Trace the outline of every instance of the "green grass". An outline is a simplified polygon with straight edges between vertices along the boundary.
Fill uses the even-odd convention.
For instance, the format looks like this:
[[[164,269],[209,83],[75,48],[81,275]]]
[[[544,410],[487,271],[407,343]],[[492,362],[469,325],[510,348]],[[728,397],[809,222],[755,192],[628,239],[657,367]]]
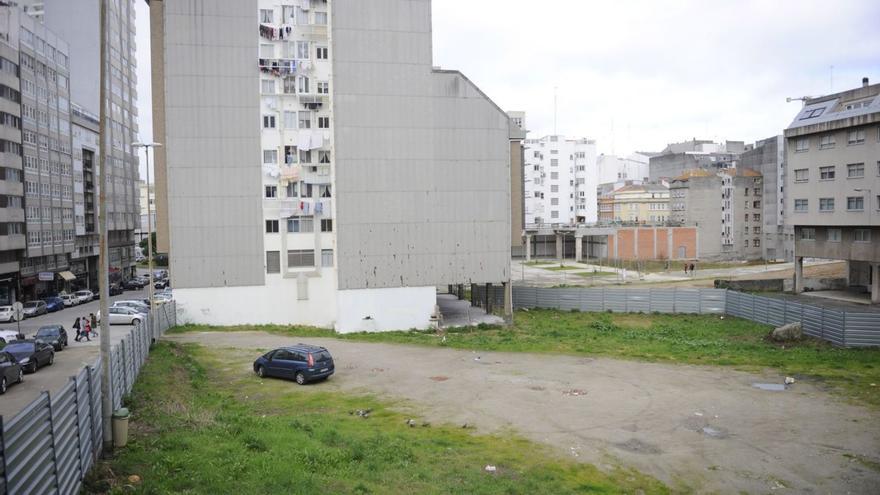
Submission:
[[[563,265],[556,266],[544,266],[540,268],[550,271],[563,271],[582,270],[585,268],[581,267]]]
[[[456,426],[406,426],[407,417],[374,398],[349,396],[324,391],[321,385],[301,387],[292,382],[273,379],[259,380],[249,369],[250,357],[237,350],[208,350],[197,346],[160,343],[155,347],[128,401],[132,412],[130,444],[92,472],[83,491],[87,493],[132,493],[251,494],[275,493],[308,494],[417,494],[610,493],[668,493],[668,489],[657,481],[631,470],[616,467],[604,472],[591,465],[563,459],[545,447],[524,440],[511,433],[484,436]],[[358,409],[373,409],[368,419],[351,413]],[[483,471],[488,463],[498,468],[495,475]],[[131,483],[131,475],[137,475],[142,480]]]
[[[599,271],[595,272],[589,271],[591,272],[575,273],[574,275],[586,278],[599,277],[614,276],[618,274],[615,272],[609,272]]]
[[[496,351],[552,353],[601,356],[645,361],[728,366],[749,371],[772,369],[784,374],[816,383],[822,388],[842,394],[860,404],[880,406],[880,349],[838,349],[823,341],[808,338],[798,343],[782,346],[768,342],[766,336],[772,328],[738,318],[700,315],[621,314],[569,312],[550,310],[516,311],[513,326],[507,328],[486,326],[449,330],[445,344],[432,332],[419,331],[337,335],[330,330],[296,327],[234,327],[230,328],[180,327],[173,331],[214,331],[261,330],[285,335],[327,337],[366,342],[382,342]]]
[[[554,265],[558,263],[559,262],[551,261],[530,261],[522,263],[527,266],[537,266]]]
[[[634,271],[640,271],[648,273],[652,273],[667,272],[667,263],[669,273],[680,272],[683,276],[684,272],[684,261],[650,260],[643,260],[641,261],[621,261],[613,262],[612,265]],[[751,260],[743,263],[725,262],[694,262],[697,276],[699,276],[701,270],[711,270],[742,267],[762,265],[766,263],[762,260]],[[777,262],[766,262],[767,265],[779,264]]]

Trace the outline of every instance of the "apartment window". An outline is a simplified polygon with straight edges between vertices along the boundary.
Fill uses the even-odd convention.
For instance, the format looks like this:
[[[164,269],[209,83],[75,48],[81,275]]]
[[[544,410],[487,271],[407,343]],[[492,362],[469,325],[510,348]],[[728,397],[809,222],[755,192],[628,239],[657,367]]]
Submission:
[[[795,199],[794,202],[794,211],[799,212],[807,212],[808,210],[808,199]]]
[[[749,188],[745,188],[744,191],[744,196],[749,196]]]
[[[331,219],[322,219],[321,222],[321,232],[327,233],[332,232],[333,232],[333,220]]]
[[[559,173],[557,172],[551,172],[551,180],[558,180],[559,178]]]
[[[299,79],[299,88],[298,86],[299,93],[309,93],[309,78],[305,76],[300,76]]]
[[[827,229],[827,240],[831,242],[840,242],[841,240],[841,229]]]
[[[320,94],[329,94],[329,82],[318,82],[317,85],[317,93]]]
[[[331,162],[331,152],[329,151],[323,150],[319,150],[318,153],[318,162],[321,164],[330,164]]]
[[[804,120],[821,116],[826,108],[821,106],[820,108],[806,110],[800,120]]]
[[[312,217],[298,217],[288,219],[288,225],[287,231],[290,233],[314,233],[314,221]]]
[[[284,127],[287,129],[297,129],[297,111],[289,111],[285,110],[283,114],[284,122]]]
[[[273,9],[260,9],[260,23],[273,23],[274,15]]]
[[[299,129],[311,129],[311,112],[305,111],[301,111],[297,114],[299,114]]]
[[[559,190],[559,186],[557,185],[551,185],[551,193],[557,193]]]
[[[289,182],[286,186],[286,196],[289,198],[294,198],[298,196],[298,183],[296,182]]]
[[[261,93],[266,94],[275,94],[275,80],[261,80]]]
[[[277,164],[278,160],[278,150],[263,150],[263,164]]]
[[[327,47],[318,47],[316,50],[316,58],[320,60],[326,60],[330,57],[328,55],[329,51]]]
[[[277,196],[277,186],[272,185],[269,185],[265,186],[265,197],[271,199],[278,197]]]
[[[276,117],[273,115],[264,115],[263,118],[263,127],[267,129],[276,127]]]
[[[819,211],[824,212],[829,212],[834,211],[834,202],[835,204],[834,198],[819,198]]]
[[[319,25],[327,25],[328,15],[326,12],[317,12],[316,10],[314,20],[314,24]]]
[[[761,220],[761,215],[759,214],[754,214],[753,216],[753,220],[756,222],[760,222]]]
[[[864,199],[861,195],[857,197],[847,197],[847,211],[864,211]]]
[[[557,167],[559,164],[559,160],[557,159],[551,159],[551,167]]]
[[[854,229],[854,242],[871,242],[871,233],[870,229]]]
[[[797,169],[794,171],[795,175],[795,182],[804,182],[808,181],[809,177],[809,170],[807,169]]]
[[[815,240],[815,235],[816,231],[815,228],[802,228],[800,231],[800,240],[808,240],[810,241]]]
[[[834,180],[836,175],[836,171],[834,166],[826,166],[824,167],[820,167],[820,180]]]
[[[835,139],[833,134],[827,134],[820,137],[819,145],[819,149],[829,149],[834,148],[835,144],[836,144]]]
[[[333,260],[333,249],[323,249],[321,252],[321,267],[334,267]]]
[[[269,43],[261,43],[259,49],[260,58],[266,59],[264,63],[263,67],[270,68],[271,63],[268,59],[273,59],[275,55],[274,45]]]
[[[288,267],[298,268],[313,267],[315,266],[315,250],[289,250],[287,254],[288,256]]]
[[[551,218],[554,219],[558,219],[559,217],[559,212],[557,211],[552,211],[551,214]]]
[[[754,239],[753,242],[753,247],[760,247],[761,245],[760,239]]]
[[[809,150],[809,138],[797,138],[795,145],[795,152],[805,152]]]
[[[284,94],[296,94],[296,76],[287,76],[283,78],[283,90]]]
[[[749,214],[745,214],[744,217],[745,222],[748,222],[749,220]]]
[[[753,204],[753,208],[761,208],[761,201],[754,201]]]
[[[848,145],[857,145],[865,143],[865,137],[866,133],[864,129],[856,130],[849,131],[848,136]]]
[[[267,220],[265,221],[266,229],[266,233],[278,233],[279,231],[279,221],[277,220]]]
[[[277,274],[281,272],[280,263],[280,251],[266,251],[266,261],[267,273],[272,274]]]
[[[753,234],[761,234],[761,228],[760,226],[757,226],[753,227]]]
[[[749,241],[750,240],[746,239],[744,241],[744,247],[747,248],[749,247]]]
[[[551,205],[556,206],[559,204],[559,199],[557,198],[551,198]]]
[[[328,117],[318,117],[318,128],[321,129],[329,129],[330,127],[330,118]]]
[[[297,51],[297,59],[303,60],[307,60],[310,58],[309,47],[309,42],[305,41],[296,41]]]
[[[299,153],[300,163],[306,164],[311,163],[312,163],[312,157],[311,150],[300,150]]]
[[[847,170],[848,178],[861,178],[865,176],[864,169],[864,163],[857,163],[853,164],[847,164]]]

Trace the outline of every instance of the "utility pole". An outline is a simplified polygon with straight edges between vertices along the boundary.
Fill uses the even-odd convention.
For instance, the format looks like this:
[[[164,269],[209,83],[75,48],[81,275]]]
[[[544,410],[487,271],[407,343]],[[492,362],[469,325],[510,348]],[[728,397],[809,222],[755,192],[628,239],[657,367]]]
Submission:
[[[107,164],[105,158],[108,148],[106,119],[107,119],[106,81],[107,63],[106,49],[107,39],[107,25],[106,0],[98,0],[100,13],[99,41],[100,45],[99,96],[100,111],[99,116],[100,122],[98,164],[99,173],[99,293],[101,322],[100,349],[102,365],[101,395],[102,399],[103,449],[104,454],[111,452],[113,444],[111,420],[113,407],[111,393],[111,358],[108,302],[109,296],[109,270],[108,231],[106,193]]]
[[[150,149],[162,146],[162,143],[143,143],[137,142],[132,144],[133,149],[144,148],[146,155],[147,202],[148,244],[148,252],[149,288],[148,292],[149,294],[150,308],[152,308],[154,303],[154,285],[153,262],[152,235],[152,223],[151,216],[150,193],[151,189],[150,178]],[[153,329],[153,319],[150,319],[151,325],[151,336]]]

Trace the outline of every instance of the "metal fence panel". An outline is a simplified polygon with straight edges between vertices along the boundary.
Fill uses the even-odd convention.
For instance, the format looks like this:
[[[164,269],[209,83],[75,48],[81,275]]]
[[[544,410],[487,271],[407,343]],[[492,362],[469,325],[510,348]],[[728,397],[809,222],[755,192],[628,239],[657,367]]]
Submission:
[[[603,306],[605,311],[619,312],[623,313],[627,311],[627,300],[626,302],[627,293],[627,289],[619,289],[607,288],[603,290]]]
[[[823,326],[824,332],[822,338],[831,342],[836,345],[841,346],[845,346],[845,327],[846,313],[842,311],[838,311],[824,308],[824,322]]]
[[[857,347],[876,346],[880,345],[880,313],[866,313],[846,312],[845,345],[851,347]]]
[[[761,298],[757,303],[765,307],[767,311],[767,322],[772,325],[777,327],[785,324],[786,301],[780,299],[770,298]]]
[[[700,299],[701,314],[724,314],[726,310],[726,296],[727,290],[723,289],[701,289],[699,293]]]
[[[695,314],[700,314],[700,289],[686,289],[676,288],[674,294],[674,307],[676,313]]]
[[[79,458],[79,442],[76,401],[77,399],[75,378],[71,378],[67,385],[61,389],[58,393],[50,394],[51,408],[53,421],[55,448],[55,461],[57,465],[57,474],[60,493],[73,493],[81,478]]]
[[[628,289],[626,295],[626,311],[630,313],[647,313],[651,311],[651,289]]]
[[[514,309],[518,309],[525,308],[530,309],[538,307],[537,304],[537,293],[539,289],[535,287],[513,287],[513,303]]]
[[[555,294],[558,300],[558,309],[567,311],[576,310],[580,310],[580,305],[581,289],[573,288],[575,289],[558,289]]]
[[[597,289],[581,289],[581,304],[580,308],[582,311],[595,312],[599,312],[604,311],[604,288],[599,288]]]
[[[11,494],[40,494],[56,492],[57,482],[50,404],[48,393],[44,392],[39,398],[26,407],[8,423],[4,425],[4,446],[7,465],[7,491]]]
[[[675,292],[667,289],[650,289],[650,312],[669,313],[673,313],[675,309]]]
[[[802,305],[801,310],[802,320],[802,330],[805,335],[817,338],[823,338],[824,330],[824,308],[806,305]],[[786,318],[787,322],[791,323],[791,319],[794,313],[788,313],[787,311]]]

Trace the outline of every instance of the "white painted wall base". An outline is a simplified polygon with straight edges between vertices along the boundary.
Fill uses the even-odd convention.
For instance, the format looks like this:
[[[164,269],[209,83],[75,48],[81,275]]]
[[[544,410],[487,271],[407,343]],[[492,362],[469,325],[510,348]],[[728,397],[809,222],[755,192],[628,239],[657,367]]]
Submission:
[[[308,279],[309,287],[309,300],[297,300],[297,281],[293,279],[282,279],[280,275],[267,277],[267,285],[262,286],[183,289],[173,289],[178,311],[178,321],[182,324],[190,323],[222,326],[274,324],[283,325],[303,325],[333,328],[336,318],[335,270],[326,270],[322,277]]]
[[[428,329],[431,325],[430,319],[436,304],[436,288],[432,287],[419,287],[347,290],[339,291],[337,297],[339,312],[335,328],[338,333],[372,332],[417,329]]]

